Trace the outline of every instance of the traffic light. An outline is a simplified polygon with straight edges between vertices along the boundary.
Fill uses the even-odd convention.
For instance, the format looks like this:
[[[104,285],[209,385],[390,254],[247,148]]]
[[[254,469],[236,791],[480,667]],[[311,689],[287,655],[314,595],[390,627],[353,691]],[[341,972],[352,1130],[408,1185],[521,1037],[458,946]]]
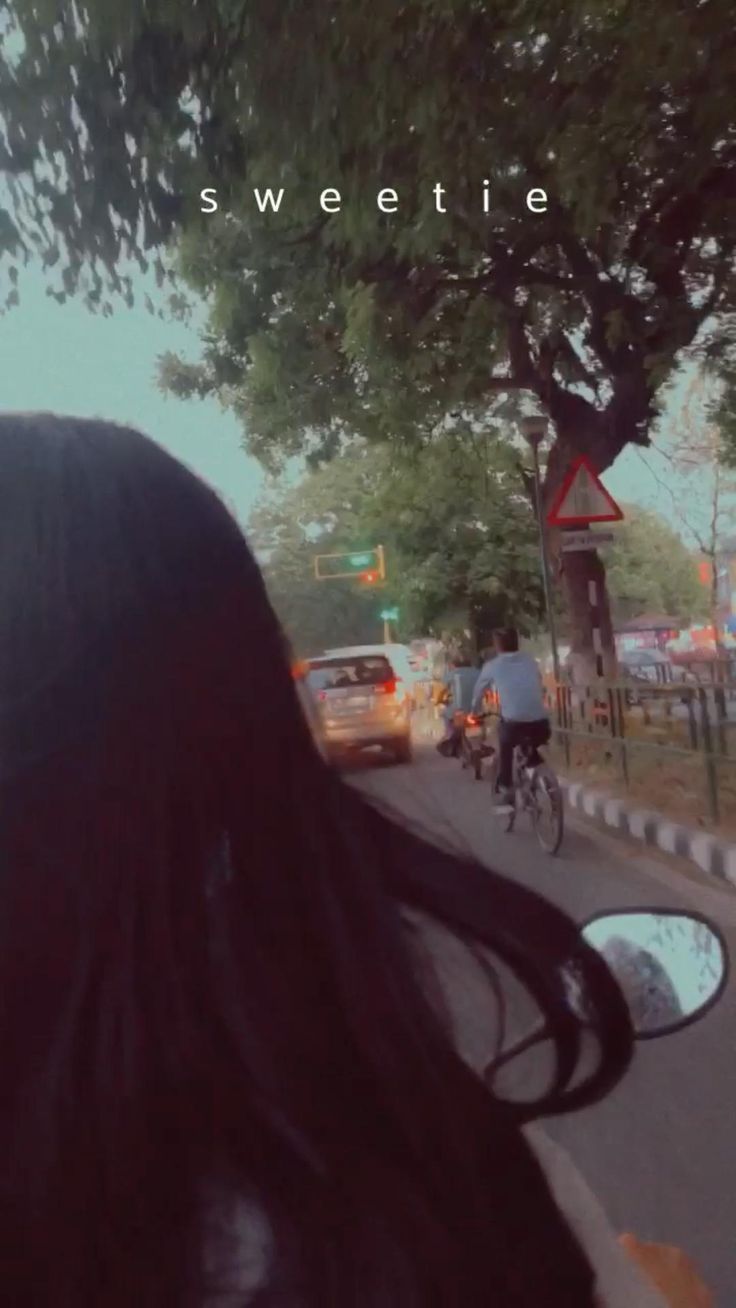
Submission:
[[[369,550],[346,553],[317,555],[314,559],[315,578],[319,581],[325,581],[343,579],[354,579],[365,585],[375,585],[386,578],[384,549],[381,545]]]

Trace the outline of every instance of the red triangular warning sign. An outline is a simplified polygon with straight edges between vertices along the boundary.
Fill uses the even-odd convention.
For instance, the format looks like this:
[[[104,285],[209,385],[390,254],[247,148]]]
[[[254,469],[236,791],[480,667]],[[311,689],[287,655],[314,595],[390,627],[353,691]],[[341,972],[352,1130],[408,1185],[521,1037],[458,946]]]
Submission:
[[[572,463],[547,515],[547,521],[550,526],[573,526],[596,522],[622,521],[624,514],[602,484],[596,472],[586,457],[581,456]]]

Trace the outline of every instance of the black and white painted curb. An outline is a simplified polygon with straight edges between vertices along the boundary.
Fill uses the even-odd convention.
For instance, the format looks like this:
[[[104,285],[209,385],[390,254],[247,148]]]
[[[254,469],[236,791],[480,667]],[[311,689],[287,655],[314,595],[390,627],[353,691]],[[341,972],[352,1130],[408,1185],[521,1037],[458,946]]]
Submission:
[[[708,833],[673,821],[657,811],[641,808],[632,801],[613,796],[604,791],[561,777],[568,808],[576,810],[614,830],[661,850],[689,860],[708,875],[736,888],[736,845]],[[444,733],[443,723],[432,715],[425,715],[417,734],[418,738],[428,742],[439,740]]]
[[[656,811],[637,807],[629,801],[610,795],[603,791],[561,778],[568,806],[616,830],[666,852],[688,859],[709,875],[736,887],[736,845],[705,832],[672,821]]]

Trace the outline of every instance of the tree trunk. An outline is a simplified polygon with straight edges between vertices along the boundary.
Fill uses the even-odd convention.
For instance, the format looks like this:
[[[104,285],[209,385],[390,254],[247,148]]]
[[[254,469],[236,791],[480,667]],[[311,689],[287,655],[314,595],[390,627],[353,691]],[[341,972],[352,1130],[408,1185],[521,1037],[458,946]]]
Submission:
[[[711,568],[710,591],[710,618],[714,636],[714,647],[717,659],[724,647],[721,638],[720,607],[718,589],[718,578],[717,555],[715,547],[709,557]]]
[[[592,685],[600,673],[611,681],[617,677],[617,661],[604,563],[595,550],[561,553],[563,530],[548,529],[551,560],[550,566],[552,587],[559,591],[561,585],[567,615],[571,653],[569,670],[576,684]],[[586,449],[584,434],[571,432],[565,436],[558,432],[558,438],[551,451],[545,475],[543,501],[546,514],[571,462],[577,453]],[[594,593],[590,583],[595,583]]]
[[[570,662],[573,679],[576,684],[593,684],[600,675],[613,681],[617,673],[617,662],[604,565],[596,550],[570,552],[560,555],[562,576],[570,631],[571,655]]]

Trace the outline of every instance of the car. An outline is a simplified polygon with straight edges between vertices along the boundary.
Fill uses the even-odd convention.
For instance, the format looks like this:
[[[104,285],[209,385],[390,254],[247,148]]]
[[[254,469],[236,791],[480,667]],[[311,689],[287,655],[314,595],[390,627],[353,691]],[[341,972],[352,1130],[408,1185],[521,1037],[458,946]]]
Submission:
[[[411,721],[413,701],[412,691],[402,660],[386,646],[364,646],[343,650],[331,650],[308,660],[307,686],[314,695],[321,715],[323,737],[328,755],[335,757],[350,751],[379,747],[399,762],[410,762],[412,755]]]
[[[327,655],[382,654],[388,658],[399,680],[402,695],[408,696],[412,709],[416,707],[417,695],[417,687],[422,675],[415,668],[411,651],[408,646],[398,643],[385,643],[381,644],[341,647],[325,651]]]
[[[673,679],[672,666],[670,659],[664,652],[654,649],[638,649],[623,652],[619,657],[619,661],[625,674],[636,680],[647,681],[657,684],[665,684]]]
[[[327,754],[327,750],[322,719],[315,696],[308,683],[309,665],[306,661],[300,661],[293,664],[292,673],[299,701],[316,746],[324,758]]]
[[[623,652],[619,657],[622,679],[626,682],[638,683],[640,688],[626,690],[626,701],[629,706],[639,705],[646,696],[645,686],[665,687],[679,683],[687,683],[687,678],[682,669],[673,664],[666,652],[655,649],[637,649]]]

